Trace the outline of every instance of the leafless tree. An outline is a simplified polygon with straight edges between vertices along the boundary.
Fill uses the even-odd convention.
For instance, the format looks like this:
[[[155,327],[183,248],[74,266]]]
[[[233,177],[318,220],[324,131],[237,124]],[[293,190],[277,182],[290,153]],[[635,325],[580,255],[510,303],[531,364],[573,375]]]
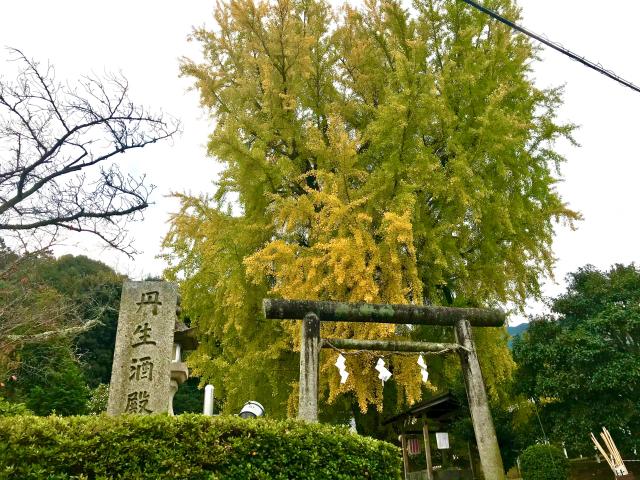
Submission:
[[[101,238],[107,245],[129,254],[135,253],[125,229],[126,222],[141,218],[141,213],[149,204],[149,196],[154,187],[148,184],[144,176],[138,177],[123,173],[118,166],[116,155],[173,137],[179,129],[179,122],[165,115],[152,113],[130,100],[128,83],[121,75],[85,76],[74,84],[56,82],[53,66],[43,67],[13,48],[11,61],[19,63],[19,72],[15,80],[0,79],[0,237],[14,236],[26,247],[35,240],[51,241],[64,231],[89,232]]]

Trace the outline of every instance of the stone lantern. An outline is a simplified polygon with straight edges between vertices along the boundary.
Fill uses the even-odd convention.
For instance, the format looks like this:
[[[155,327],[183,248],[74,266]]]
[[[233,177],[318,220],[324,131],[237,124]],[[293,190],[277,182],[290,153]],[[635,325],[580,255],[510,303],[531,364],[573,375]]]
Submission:
[[[186,363],[182,362],[183,351],[195,350],[198,344],[194,329],[188,327],[182,322],[178,320],[175,322],[172,358],[170,368],[170,374],[171,378],[170,385],[170,392],[168,410],[169,415],[174,415],[173,406],[173,399],[178,390],[180,385],[188,379],[188,369]]]

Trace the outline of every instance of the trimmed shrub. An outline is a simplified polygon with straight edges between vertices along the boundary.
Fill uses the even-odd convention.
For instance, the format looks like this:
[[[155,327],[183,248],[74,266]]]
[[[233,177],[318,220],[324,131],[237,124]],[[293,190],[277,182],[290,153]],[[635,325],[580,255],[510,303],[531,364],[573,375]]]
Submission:
[[[99,416],[67,417],[16,417],[0,419],[0,479],[114,479],[142,480],[147,479],[235,479],[239,480],[306,479],[367,479],[400,480],[401,460],[399,449],[390,444],[351,433],[345,428],[291,421],[276,421],[265,419],[244,420],[237,417],[207,417],[195,414],[187,414],[175,417],[126,415],[117,417]]]
[[[90,415],[97,415],[101,413],[106,412],[108,403],[109,388],[109,384],[100,384],[92,390],[91,390],[89,398],[86,405],[86,413]]]
[[[569,464],[561,450],[554,446],[537,444],[530,446],[524,450],[520,457],[520,468],[523,480],[567,480],[569,477]]]
[[[0,417],[9,417],[23,415],[32,415],[32,412],[24,404],[20,403],[16,403],[10,402],[0,397]]]

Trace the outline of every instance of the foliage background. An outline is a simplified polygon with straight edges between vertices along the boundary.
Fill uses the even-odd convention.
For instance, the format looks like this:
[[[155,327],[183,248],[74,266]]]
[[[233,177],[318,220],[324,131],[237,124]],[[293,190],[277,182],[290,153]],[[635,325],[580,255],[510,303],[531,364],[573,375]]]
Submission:
[[[640,270],[634,265],[617,265],[606,271],[600,271],[591,266],[584,267],[570,275],[567,292],[554,299],[551,305],[553,315],[536,319],[522,336],[514,341],[514,357],[518,365],[515,383],[518,392],[529,398],[535,398],[539,405],[541,419],[550,438],[557,442],[564,442],[571,455],[586,454],[594,449],[588,436],[590,432],[600,432],[603,425],[609,429],[619,449],[628,456],[634,455],[640,445],[637,433],[640,429]]]
[[[23,259],[10,252],[6,252],[7,261],[15,262],[17,270],[7,276],[7,284],[21,289],[25,313],[21,329],[35,328],[35,332],[51,330],[72,324],[78,324],[95,319],[101,323],[76,338],[53,338],[47,341],[24,345],[11,351],[5,364],[8,369],[5,379],[12,373],[16,380],[7,382],[1,393],[12,400],[26,403],[36,414],[45,415],[55,411],[59,414],[68,415],[84,413],[90,389],[102,383],[108,383],[110,379],[121,286],[125,277],[117,274],[109,267],[102,263],[83,256],[66,255],[56,259],[46,252]],[[51,315],[53,311],[59,315],[57,321],[37,323],[39,316]],[[45,305],[32,301],[45,293],[53,300]]]

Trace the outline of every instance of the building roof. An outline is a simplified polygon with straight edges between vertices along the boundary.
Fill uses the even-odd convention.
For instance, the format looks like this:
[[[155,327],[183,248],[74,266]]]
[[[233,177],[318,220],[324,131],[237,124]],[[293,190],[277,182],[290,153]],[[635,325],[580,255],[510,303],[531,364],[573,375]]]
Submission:
[[[183,322],[178,320],[175,322],[174,333],[174,342],[181,344],[183,350],[195,350],[198,344],[195,330],[186,326]]]
[[[460,403],[448,392],[442,394],[421,402],[402,412],[386,419],[381,423],[384,425],[399,423],[409,419],[425,416],[433,420],[442,420],[456,412],[460,409]]]

